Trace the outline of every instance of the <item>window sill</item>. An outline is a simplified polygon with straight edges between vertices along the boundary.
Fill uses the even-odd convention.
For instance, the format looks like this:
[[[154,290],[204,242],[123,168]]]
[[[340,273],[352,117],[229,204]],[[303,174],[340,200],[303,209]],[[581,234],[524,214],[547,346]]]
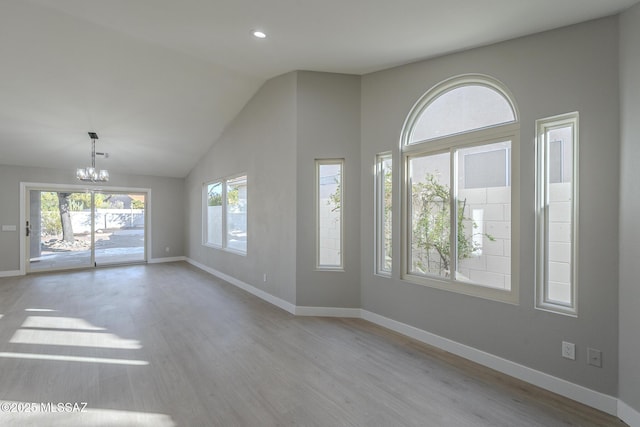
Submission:
[[[202,245],[207,248],[215,249],[230,253],[231,253],[242,256],[247,256],[247,253],[248,252],[230,248],[226,248],[224,247],[205,243],[205,244]]]
[[[392,276],[391,272],[379,271],[374,272],[374,275],[385,278],[392,278]]]
[[[512,285],[512,290],[506,290],[463,282],[444,279],[428,276],[420,276],[405,274],[401,279],[402,281],[427,287],[445,290],[451,292],[485,299],[515,305],[519,305],[519,297],[517,289]]]
[[[577,318],[578,317],[577,310],[573,308],[560,305],[548,303],[538,303],[535,307],[537,310],[544,311],[565,316]]]

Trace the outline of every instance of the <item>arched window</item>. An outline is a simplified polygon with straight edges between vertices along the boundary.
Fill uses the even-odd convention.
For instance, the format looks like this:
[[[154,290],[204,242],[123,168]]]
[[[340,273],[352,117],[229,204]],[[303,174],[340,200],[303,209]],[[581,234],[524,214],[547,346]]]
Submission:
[[[402,277],[406,280],[474,295],[513,302],[517,299],[517,290],[512,279],[515,265],[514,225],[513,202],[515,194],[511,191],[517,179],[512,169],[518,158],[518,117],[514,102],[505,87],[495,79],[482,75],[466,75],[444,81],[427,92],[415,105],[407,117],[402,133],[403,183],[403,244]]]
[[[413,144],[444,137],[517,122],[517,118],[514,104],[500,83],[486,76],[467,75],[444,81],[429,91],[417,102],[409,116],[403,130],[406,134],[405,144]]]

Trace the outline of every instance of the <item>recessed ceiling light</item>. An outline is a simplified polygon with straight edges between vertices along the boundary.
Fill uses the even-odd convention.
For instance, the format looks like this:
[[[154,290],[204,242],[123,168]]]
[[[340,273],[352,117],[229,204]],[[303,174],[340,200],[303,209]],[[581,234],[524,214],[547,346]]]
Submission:
[[[255,31],[252,31],[253,36],[257,38],[262,39],[266,38],[266,34],[262,31],[258,30],[253,30]]]

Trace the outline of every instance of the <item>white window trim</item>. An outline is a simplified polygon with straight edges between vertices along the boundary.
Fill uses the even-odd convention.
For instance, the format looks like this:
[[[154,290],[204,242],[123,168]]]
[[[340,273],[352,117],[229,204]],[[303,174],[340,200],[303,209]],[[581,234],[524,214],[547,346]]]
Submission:
[[[202,245],[210,248],[217,249],[236,254],[246,256],[248,251],[248,245],[246,251],[230,248],[227,245],[227,183],[241,177],[245,177],[248,184],[248,177],[246,173],[241,173],[204,182],[202,192]],[[221,184],[222,190],[222,219],[221,224],[222,240],[222,244],[218,245],[208,242],[208,214],[207,210],[208,204],[208,187],[213,184],[217,184]],[[247,236],[248,234],[248,220],[247,222]]]
[[[542,310],[575,317],[578,315],[578,247],[579,201],[579,112],[574,112],[542,119],[536,120],[536,241],[536,308]],[[573,129],[572,152],[572,216],[571,243],[572,247],[571,256],[571,303],[565,304],[547,299],[548,288],[546,267],[548,263],[547,244],[546,238],[548,218],[547,201],[547,172],[546,134],[548,130],[567,126],[571,125]]]
[[[404,124],[400,140],[400,152],[402,156],[400,175],[401,179],[401,223],[400,278],[404,281],[439,289],[517,305],[519,301],[519,257],[520,235],[520,175],[519,171],[520,147],[519,137],[520,129],[518,111],[511,95],[501,82],[487,75],[469,74],[451,78],[440,83],[432,88],[415,103]],[[511,161],[512,167],[511,180],[511,290],[505,290],[487,287],[479,284],[472,284],[434,275],[417,275],[409,272],[409,248],[410,202],[411,198],[408,165],[409,158],[413,156],[449,152],[453,153],[454,149],[505,141],[511,141]],[[514,122],[501,124],[459,133],[436,139],[430,139],[411,143],[413,128],[421,114],[431,102],[446,92],[461,86],[470,84],[487,86],[501,93],[512,108],[515,116]],[[455,204],[457,200],[452,196],[451,201],[452,205],[451,212],[456,212]],[[455,216],[452,215],[451,231],[457,227]],[[451,258],[458,257],[455,253],[457,246],[453,244]],[[456,157],[452,155],[451,160],[453,167]],[[454,181],[452,167],[451,181]]]
[[[315,269],[319,271],[344,271],[344,226],[345,194],[345,174],[344,170],[345,164],[345,159],[341,158],[330,158],[326,159],[315,159],[315,193],[314,198],[315,222],[315,238],[316,244]],[[319,194],[320,184],[319,180],[320,176],[320,165],[340,165],[340,199],[341,203],[340,208],[340,261],[339,265],[326,265],[320,264],[320,217]]]
[[[392,275],[392,268],[388,270],[384,269],[385,262],[383,258],[384,254],[384,191],[384,175],[382,175],[382,163],[386,160],[392,160],[392,153],[388,151],[376,155],[374,170],[374,186],[375,190],[374,211],[375,233],[374,232],[375,246],[374,252],[375,260],[375,274],[388,277]],[[392,234],[392,243],[393,241],[393,232]]]

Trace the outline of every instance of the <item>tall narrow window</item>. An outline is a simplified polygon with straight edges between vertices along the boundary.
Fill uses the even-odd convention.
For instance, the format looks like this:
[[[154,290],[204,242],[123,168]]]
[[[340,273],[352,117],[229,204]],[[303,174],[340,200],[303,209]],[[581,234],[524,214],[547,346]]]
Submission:
[[[247,248],[247,176],[234,177],[236,178],[223,179],[205,184],[203,190],[204,196],[203,245],[227,249],[246,254]]]
[[[215,182],[207,185],[206,206],[206,236],[205,243],[211,245],[221,247],[222,245],[222,231],[223,227],[222,223],[223,215],[223,201],[222,182]]]
[[[377,155],[376,162],[375,182],[376,192],[376,271],[378,274],[389,275],[392,269],[392,157],[390,153],[386,153]]]
[[[330,160],[316,160],[316,191],[317,239],[317,255],[316,268],[321,269],[343,269],[343,241],[342,237],[343,217],[343,171],[344,159],[332,159]]]
[[[512,204],[512,164],[518,153],[518,128],[515,106],[500,83],[486,76],[470,75],[454,78],[441,83],[425,94],[410,113],[402,133],[403,201],[403,252],[401,277],[406,280],[438,288],[509,302],[517,302],[517,288],[512,280],[517,258],[514,254],[512,218],[512,211],[517,204]]]
[[[577,271],[576,265],[578,194],[578,113],[567,114],[537,121],[537,216],[537,307],[565,314],[576,315]]]
[[[245,176],[227,180],[226,201],[227,214],[226,221],[227,248],[242,252],[246,252],[247,248],[247,178]]]

